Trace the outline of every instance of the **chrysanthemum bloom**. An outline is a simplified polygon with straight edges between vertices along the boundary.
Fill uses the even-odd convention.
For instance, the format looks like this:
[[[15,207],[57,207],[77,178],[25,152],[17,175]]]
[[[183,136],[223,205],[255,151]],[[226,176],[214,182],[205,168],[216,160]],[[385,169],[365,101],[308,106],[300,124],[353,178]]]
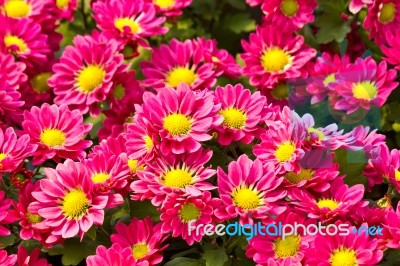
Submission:
[[[27,81],[27,77],[25,73],[24,72],[26,68],[25,64],[21,62],[16,62],[13,56],[9,54],[1,53],[0,51],[0,80],[4,81],[7,84],[13,89],[15,90],[19,90],[21,84],[25,83]]]
[[[382,52],[385,56],[385,61],[390,64],[394,66],[396,70],[400,70],[400,59],[399,55],[400,45],[400,29],[395,32],[390,32],[390,31],[386,33],[386,39],[387,41],[380,47],[382,51]]]
[[[262,5],[262,9],[266,15],[264,19],[267,23],[272,23],[288,28],[286,29],[295,30],[300,29],[306,24],[314,21],[314,10],[317,6],[317,0],[270,0],[268,1],[264,1]]]
[[[47,45],[47,36],[41,33],[41,26],[32,20],[28,19],[19,19],[19,20],[1,16],[0,14],[0,23],[2,26],[0,29],[0,50],[4,53],[10,53],[23,62],[29,67],[33,68],[36,66],[41,66],[46,63],[47,59],[50,55],[51,51]]]
[[[142,97],[145,90],[144,88],[140,87],[139,81],[137,81],[135,77],[136,73],[132,70],[116,74],[113,80],[113,91],[111,95],[109,95],[110,105],[110,110],[117,106],[121,107],[129,104],[133,106],[136,104],[142,104]]]
[[[31,139],[30,143],[39,145],[34,155],[33,164],[40,164],[48,159],[52,159],[58,162],[63,158],[67,158],[75,160],[81,160],[86,156],[85,149],[91,146],[92,142],[88,140],[83,140],[84,136],[91,130],[92,124],[83,124],[83,118],[81,113],[77,110],[70,111],[66,105],[59,106],[55,105],[44,104],[40,107],[33,106],[30,112],[25,111],[24,116],[24,121],[22,124],[24,131],[28,133]]]
[[[346,144],[345,144],[344,148],[350,150],[358,150],[363,149],[368,159],[370,154],[373,149],[380,146],[385,144],[386,136],[382,134],[377,133],[377,129],[370,131],[369,127],[360,126],[355,127],[351,132],[345,134],[347,138]]]
[[[18,168],[24,159],[30,156],[34,153],[38,146],[38,145],[30,143],[29,135],[25,134],[18,138],[13,128],[8,128],[3,131],[0,127],[0,172],[11,172]]]
[[[334,266],[345,265],[354,265],[367,266],[378,265],[383,256],[383,251],[378,248],[377,241],[378,240],[364,233],[358,234],[351,233],[348,235],[340,236],[340,234],[330,235],[318,235],[315,237],[314,244],[311,248],[306,251],[305,256],[305,265],[315,266],[320,265],[330,265]],[[353,229],[358,230],[353,225],[349,227],[350,233]],[[337,226],[343,223],[336,223]]]
[[[46,259],[42,258],[39,257],[41,252],[39,248],[35,248],[30,254],[28,254],[28,250],[23,246],[21,244],[18,248],[17,257],[17,262],[16,266],[25,266],[29,265],[36,266],[52,266],[52,264],[49,264]]]
[[[351,0],[350,3],[349,10],[354,14],[358,13],[363,7],[365,5],[369,5],[373,3],[373,0]]]
[[[142,221],[134,217],[128,226],[120,222],[115,225],[116,233],[111,235],[111,240],[113,244],[119,244],[122,248],[129,247],[133,255],[136,265],[141,266],[150,266],[155,265],[161,262],[163,258],[160,253],[168,247],[162,243],[169,237],[161,232],[162,223],[153,224],[151,218],[147,217]]]
[[[70,21],[72,21],[74,17],[74,12],[77,8],[78,0],[56,0],[56,7],[55,5],[56,11],[56,17],[60,19],[66,19]]]
[[[0,236],[6,236],[10,234],[10,230],[3,226],[18,221],[19,217],[18,218],[18,213],[14,210],[10,209],[10,208],[12,204],[12,200],[5,197],[5,193],[4,192],[0,190]]]
[[[113,244],[108,250],[106,247],[101,245],[97,247],[95,255],[89,256],[87,257],[86,262],[88,266],[96,266],[100,265],[105,266],[120,266],[133,265],[133,266],[137,265],[133,256],[132,249],[131,247],[127,247],[123,248],[118,244]]]
[[[16,254],[14,254],[8,255],[6,250],[0,250],[0,265],[7,266],[15,266],[16,262],[17,262],[17,258]]]
[[[240,216],[240,224],[253,224],[254,219],[262,219],[266,222],[273,215],[277,215],[283,212],[287,208],[279,205],[279,201],[283,199],[286,195],[286,191],[278,188],[283,181],[283,177],[277,179],[273,170],[269,167],[263,167],[261,161],[257,159],[254,162],[247,157],[247,155],[241,155],[238,160],[230,163],[228,167],[228,171],[227,175],[219,166],[217,171],[218,175],[218,191],[223,203],[221,207],[214,213],[218,218],[226,220]]]
[[[101,127],[98,132],[98,137],[100,141],[108,137],[116,137],[127,132],[129,126],[133,123],[134,105],[127,104],[125,105],[114,105],[112,109],[106,110],[102,112],[105,116],[104,120]]]
[[[310,48],[304,44],[304,38],[301,36],[297,36],[292,32],[281,32],[280,28],[269,26],[265,26],[257,28],[255,33],[250,34],[249,41],[242,41],[242,45],[245,52],[241,56],[245,63],[243,74],[250,77],[250,84],[257,87],[269,89],[278,84],[280,80],[292,79],[306,76],[307,72],[304,67],[308,61],[315,57],[316,53],[314,49]]]
[[[69,105],[71,108],[80,110],[84,114],[89,112],[93,115],[98,115],[100,111],[99,103],[104,102],[111,91],[113,85],[112,81],[116,74],[126,71],[128,66],[123,63],[123,55],[117,53],[118,49],[118,44],[114,39],[107,42],[99,41],[90,36],[76,36],[73,41],[74,46],[68,46],[64,51],[59,62],[53,66],[54,75],[48,80],[48,84],[54,89],[55,97],[55,103],[60,105],[63,104]]]
[[[269,233],[264,236],[259,234],[251,239],[246,249],[246,256],[253,259],[258,265],[285,265],[302,266],[305,251],[310,247],[314,237],[306,234],[299,227],[298,235],[289,235],[284,239],[279,236],[271,236]],[[289,225],[301,224],[306,226],[311,223],[311,220],[307,220],[305,216],[301,215],[289,210],[276,217],[274,221],[276,225],[280,223],[284,225],[288,224]],[[269,229],[272,233],[275,229]]]
[[[0,74],[0,129],[2,128],[13,127],[15,123],[19,123],[22,117],[21,108],[24,104],[24,101],[21,100],[21,96],[20,92],[10,86],[5,79],[4,75]]]
[[[380,166],[382,167],[387,166],[386,171],[381,174],[383,174],[383,178],[388,178],[391,184],[393,184],[396,188],[399,193],[400,191],[400,152],[398,149],[394,149],[390,151],[390,156],[386,156],[389,154],[384,154],[384,156],[382,156],[382,162],[384,159],[388,160],[383,163]],[[383,152],[387,153],[389,151],[384,149],[383,148]]]
[[[318,218],[324,221],[330,222],[340,219],[347,220],[349,214],[359,208],[368,205],[368,201],[363,201],[364,190],[364,186],[360,184],[349,187],[344,183],[342,178],[336,178],[331,184],[330,189],[322,193],[312,194],[304,190],[295,190],[291,193],[292,203],[296,206],[297,210],[302,211],[307,214],[311,218]]]
[[[112,0],[110,1],[99,1],[93,4],[93,8],[94,18],[99,29],[117,39],[121,38],[127,41],[132,39],[138,41],[140,45],[147,47],[148,46],[144,39],[144,38],[164,34],[168,31],[168,28],[160,26],[165,22],[165,17],[157,17],[155,6],[142,0]]]
[[[370,191],[374,185],[381,184],[385,181],[391,180],[391,183],[395,185],[400,181],[400,172],[396,180],[395,175],[395,170],[400,169],[400,158],[397,150],[390,151],[386,144],[374,147],[374,148],[370,153],[368,163],[365,168],[363,172],[363,176],[367,178],[368,182],[368,186],[367,190]]]
[[[189,245],[193,245],[194,242],[200,242],[204,234],[204,230],[197,234],[195,230],[189,231],[199,224],[205,225],[210,224],[215,225],[216,220],[213,213],[216,208],[220,206],[221,202],[220,198],[212,198],[210,191],[204,191],[201,195],[195,196],[185,196],[175,193],[169,195],[160,209],[161,213],[160,218],[163,223],[161,231],[166,234],[171,233],[173,237],[177,237],[181,236]]]
[[[10,181],[13,185],[15,187],[19,189],[21,189],[25,187],[31,180],[34,174],[34,172],[26,169],[24,168],[20,168],[14,171],[13,171],[10,177]]]
[[[51,243],[58,235],[65,239],[79,235],[82,239],[85,232],[89,230],[93,224],[98,225],[102,225],[104,218],[104,208],[106,207],[108,196],[93,195],[93,189],[89,174],[86,168],[83,164],[68,159],[62,164],[58,164],[56,169],[45,168],[46,178],[40,180],[40,190],[31,193],[36,200],[28,206],[28,212],[32,213],[36,213],[43,217],[43,223],[53,229],[52,233],[55,237],[46,240],[47,243]]]
[[[136,172],[140,180],[133,181],[130,187],[134,194],[131,197],[132,200],[140,200],[151,199],[154,206],[160,206],[167,195],[173,192],[188,195],[199,196],[205,191],[214,189],[215,187],[206,181],[215,174],[215,170],[209,167],[204,166],[210,159],[212,155],[212,150],[202,150],[196,151],[198,152],[182,155],[177,155],[171,154],[167,156],[161,156],[155,159],[152,164],[147,164],[146,169]]]
[[[2,14],[9,17],[17,19],[30,18],[36,21],[36,18],[41,15],[46,4],[48,5],[51,2],[48,0],[0,0],[0,10]]]
[[[380,107],[384,104],[392,91],[396,88],[398,84],[395,80],[397,75],[395,70],[388,70],[386,62],[382,62],[378,64],[370,57],[364,59],[358,58],[354,64],[350,64],[342,71],[336,75],[336,80],[328,85],[339,95],[338,99],[331,101],[331,105],[338,110],[345,110],[349,114],[354,112],[360,108],[368,110],[373,106]]]
[[[157,13],[161,13],[166,16],[170,17],[174,17],[179,16],[182,14],[184,8],[188,7],[192,2],[192,0],[145,0],[145,2],[152,3],[156,6]]]
[[[215,127],[218,134],[217,137],[218,142],[222,145],[229,145],[235,141],[240,141],[246,144],[250,143],[253,139],[261,133],[259,126],[265,122],[267,110],[267,105],[266,98],[260,95],[260,92],[256,92],[252,95],[250,90],[244,88],[240,83],[234,86],[230,85],[223,87],[217,87],[215,91],[216,103],[221,104],[221,108],[219,113],[224,119],[221,125]]]
[[[150,62],[142,62],[141,67],[146,80],[142,81],[144,85],[159,90],[163,89],[164,87],[173,88],[177,88],[180,83],[186,83],[193,90],[209,88],[215,84],[217,75],[214,63],[206,62],[204,56],[205,50],[196,40],[185,40],[183,43],[173,38],[168,45],[163,44],[158,48],[153,49],[152,57]]]
[[[385,236],[387,241],[387,247],[391,248],[398,249],[400,248],[400,232],[399,228],[400,222],[400,206],[398,203],[396,210],[396,211],[391,210],[387,212],[386,217],[386,221],[384,225],[384,227],[388,230],[388,234],[389,235]]]
[[[160,144],[160,149],[163,154],[167,154],[171,153],[178,154],[197,152],[201,147],[201,143],[212,138],[209,132],[213,126],[216,126],[222,122],[222,117],[216,113],[220,106],[214,103],[215,98],[211,91],[195,92],[190,90],[188,85],[182,83],[176,90],[169,88],[164,88],[156,95],[149,93],[144,94],[144,103],[141,111],[138,115],[142,116],[150,122],[158,132],[159,138],[162,140]]]
[[[368,10],[367,15],[364,22],[364,26],[369,32],[370,38],[373,38],[378,45],[386,43],[386,34],[389,32],[396,32],[400,25],[400,2],[395,0],[376,0],[369,6]]]

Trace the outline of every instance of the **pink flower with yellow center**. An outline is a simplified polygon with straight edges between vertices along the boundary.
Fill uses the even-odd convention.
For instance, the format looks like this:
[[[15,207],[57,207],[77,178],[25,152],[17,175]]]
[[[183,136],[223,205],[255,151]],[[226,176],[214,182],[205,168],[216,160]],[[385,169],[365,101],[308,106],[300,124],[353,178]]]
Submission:
[[[45,168],[46,178],[39,180],[40,190],[31,193],[36,200],[29,205],[28,210],[29,213],[36,213],[42,217],[45,225],[51,228],[53,237],[46,240],[47,243],[51,243],[58,235],[65,239],[79,235],[82,240],[84,234],[94,225],[102,225],[104,218],[104,209],[106,206],[108,197],[104,195],[93,195],[93,188],[89,173],[85,166],[81,163],[74,162],[68,158],[63,164],[58,164],[56,169]]]
[[[156,8],[157,12],[162,14],[168,17],[173,17],[180,16],[182,13],[184,8],[188,7],[192,2],[192,0],[145,0],[145,2],[153,3]]]
[[[55,3],[55,7],[52,7],[55,9],[56,17],[60,19],[66,19],[70,21],[72,21],[74,17],[74,12],[77,8],[78,2],[78,0],[56,0]]]
[[[9,229],[4,226],[15,222],[19,220],[19,218],[18,213],[14,210],[10,209],[13,203],[11,199],[6,198],[6,196],[4,192],[0,190],[0,236],[7,236],[11,233]],[[0,261],[1,263],[1,259],[0,257]]]
[[[127,70],[128,66],[123,63],[123,55],[118,53],[119,45],[115,40],[108,40],[107,42],[100,38],[97,41],[94,37],[88,36],[76,36],[73,41],[73,46],[68,46],[64,51],[59,62],[53,65],[53,69],[54,75],[48,80],[48,84],[53,88],[56,96],[54,100],[57,105],[65,104],[69,106],[73,109],[78,109],[84,114],[88,112],[92,115],[98,115],[100,111],[99,103],[106,101],[107,97],[112,93],[113,80],[116,75]]]
[[[248,158],[247,155],[241,155],[237,161],[231,162],[228,166],[228,171],[227,175],[219,166],[217,171],[218,175],[218,190],[222,203],[221,207],[214,214],[219,218],[225,220],[231,219],[239,216],[239,220],[241,224],[253,224],[255,219],[260,219],[264,221],[270,220],[272,216],[280,214],[287,209],[278,202],[286,196],[286,192],[278,187],[283,182],[283,177],[277,179],[272,168],[263,167],[261,161],[257,159],[253,161]]]
[[[45,10],[45,6],[50,4],[51,1],[47,0],[0,0],[0,13],[1,13],[8,17],[16,19],[28,18],[32,19],[36,21],[40,21],[40,16],[44,17],[43,16],[43,11]]]
[[[212,198],[210,191],[204,191],[201,195],[195,196],[188,196],[186,197],[179,194],[173,193],[168,196],[160,209],[161,213],[160,218],[163,222],[161,231],[166,234],[171,233],[173,237],[177,237],[181,236],[189,245],[193,245],[194,242],[200,242],[204,235],[204,231],[197,235],[194,230],[189,232],[190,229],[189,224],[193,227],[200,224],[204,225],[209,224],[215,225],[216,220],[213,213],[216,208],[220,206],[221,200],[217,198]]]
[[[131,247],[126,247],[122,248],[119,244],[113,244],[108,250],[106,247],[101,245],[96,248],[96,254],[87,257],[86,262],[88,266],[96,266],[100,265],[105,266],[117,266],[136,265],[133,255]]]
[[[257,135],[258,137],[261,133],[260,125],[265,122],[267,110],[268,112],[266,98],[258,92],[251,94],[250,90],[244,88],[240,83],[234,86],[230,85],[223,87],[217,87],[215,91],[216,103],[221,104],[221,108],[219,113],[224,119],[221,125],[216,127],[218,142],[222,145],[229,145],[235,141],[240,141],[248,145]]]
[[[168,236],[161,233],[161,223],[153,224],[152,219],[148,217],[143,220],[133,218],[130,223],[126,225],[120,222],[115,225],[116,233],[111,235],[111,242],[114,244],[119,244],[124,250],[126,247],[130,248],[135,262],[133,265],[144,266],[150,266],[159,264],[163,258],[161,252],[169,246],[163,243],[167,238]]]
[[[24,130],[30,137],[31,144],[39,145],[35,153],[34,152],[33,164],[40,164],[48,159],[52,159],[58,162],[61,158],[77,160],[81,160],[86,156],[85,149],[91,146],[92,142],[88,140],[83,140],[84,136],[89,133],[92,126],[91,124],[83,124],[83,118],[81,113],[77,110],[70,111],[66,105],[59,106],[55,105],[44,104],[40,107],[33,106],[30,112],[25,111],[22,126]]]
[[[281,32],[278,28],[271,26],[264,26],[257,28],[255,33],[250,34],[249,41],[242,41],[242,45],[245,52],[241,56],[245,63],[243,74],[250,77],[250,84],[259,88],[271,89],[282,80],[292,79],[306,76],[307,72],[305,68],[306,63],[316,56],[316,51],[310,48],[304,44],[304,38],[289,31]]]
[[[0,250],[0,265],[7,266],[15,266],[15,265],[17,261],[17,255],[15,254],[8,255],[6,250]]]
[[[143,38],[165,34],[168,30],[168,28],[160,26],[165,22],[165,17],[156,17],[156,10],[154,5],[142,0],[112,0],[110,1],[99,1],[93,4],[93,8],[94,18],[100,30],[101,30],[112,37],[118,39],[122,39],[125,41],[134,40],[138,41],[140,45],[147,47],[148,45]]]

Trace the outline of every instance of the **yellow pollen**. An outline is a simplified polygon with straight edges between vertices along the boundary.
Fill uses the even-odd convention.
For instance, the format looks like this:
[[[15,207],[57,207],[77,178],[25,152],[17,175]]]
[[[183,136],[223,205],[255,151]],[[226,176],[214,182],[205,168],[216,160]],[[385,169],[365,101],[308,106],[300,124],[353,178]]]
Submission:
[[[329,85],[331,82],[335,82],[336,80],[335,74],[331,73],[333,74],[328,75],[324,80],[323,83],[325,87]]]
[[[153,145],[153,141],[151,137],[147,135],[144,138],[146,150],[149,151],[151,150],[154,144]]]
[[[8,48],[15,47],[15,46],[19,49],[15,52],[18,53],[25,53],[23,52],[27,51],[28,47],[24,40],[16,36],[12,35],[6,35],[4,39],[5,46]]]
[[[282,13],[288,17],[292,17],[296,15],[298,11],[299,7],[297,0],[282,0],[280,7],[282,12]]]
[[[129,28],[131,33],[137,33],[140,31],[140,27],[138,23],[132,19],[130,18],[124,17],[126,18],[119,18],[114,21],[114,25],[120,32],[124,32],[124,28],[128,27]]]
[[[166,83],[171,87],[176,88],[179,84],[184,83],[190,85],[195,81],[197,77],[196,73],[192,70],[184,67],[177,67],[168,73],[166,79]]]
[[[330,199],[322,199],[317,202],[317,206],[321,209],[324,208],[330,208],[328,209],[332,210],[336,209],[339,205],[339,203],[334,200]]]
[[[125,88],[121,85],[123,84],[120,84],[118,85],[114,88],[113,95],[117,100],[121,100],[125,95]]]
[[[31,6],[29,4],[22,0],[17,1],[13,0],[10,0],[5,3],[4,8],[5,13],[8,17],[17,18],[22,18],[28,16],[31,10]]]
[[[30,81],[32,87],[34,91],[40,94],[45,92],[49,90],[50,88],[47,82],[49,78],[50,78],[52,74],[48,72],[44,73],[42,73],[34,76]]]
[[[296,184],[304,180],[308,180],[312,178],[314,174],[314,172],[310,169],[302,169],[300,173],[297,174],[293,172],[289,172],[286,174],[285,175],[285,179],[289,181],[290,183],[295,184]]]
[[[84,93],[90,93],[103,83],[106,73],[104,69],[100,66],[96,65],[89,65],[82,69],[77,78],[78,88],[78,90]]]
[[[40,137],[40,141],[44,144],[50,148],[52,148],[56,146],[63,146],[65,142],[66,138],[65,134],[61,131],[57,129],[46,129],[41,133]]]
[[[70,0],[56,0],[56,4],[58,8],[63,9],[67,8],[69,4]]]
[[[251,189],[247,187],[243,186],[240,186],[235,189],[232,194],[233,201],[236,207],[237,206],[243,208],[241,209],[250,210],[255,209],[264,204],[261,198],[255,189]]]
[[[395,170],[395,179],[396,181],[400,181],[400,171],[399,170]],[[1,153],[0,155],[0,162],[1,160]]]
[[[379,21],[384,24],[387,24],[391,22],[395,19],[395,16],[397,11],[394,3],[393,2],[389,2],[382,5],[379,16]]]
[[[88,199],[86,195],[82,190],[78,189],[74,189],[69,192],[64,196],[61,208],[66,217],[70,219],[78,219],[85,215],[88,211],[90,204]]]
[[[273,89],[271,93],[274,98],[279,100],[282,99],[287,99],[289,95],[288,89],[286,85],[284,83],[280,83]]]
[[[193,204],[189,203],[190,204],[183,204],[181,209],[179,212],[180,220],[185,223],[186,223],[193,220],[197,220],[200,216],[201,213],[199,209]]]
[[[43,219],[40,215],[36,214],[32,214],[28,212],[27,211],[26,216],[31,224],[36,224],[42,221]]]
[[[148,254],[149,250],[149,248],[147,244],[145,243],[138,243],[134,245],[133,244],[132,250],[133,258],[134,256],[135,260],[139,260],[143,258]]]
[[[264,52],[261,58],[261,63],[265,70],[265,71],[270,72],[275,72],[285,70],[287,67],[291,62],[291,57],[289,53],[278,47],[271,47],[264,51]]]
[[[154,0],[154,4],[160,7],[161,8],[167,8],[171,7],[175,5],[175,0]]]
[[[278,146],[275,152],[276,159],[280,162],[285,162],[289,160],[293,155],[296,149],[295,145],[291,142],[284,142]]]
[[[341,247],[341,248],[334,250],[330,258],[330,262],[331,266],[356,266],[358,265],[356,256],[356,252],[352,249]]]
[[[301,238],[301,237],[297,235],[289,235],[291,236],[287,236],[283,241],[281,237],[275,241],[273,245],[276,256],[280,258],[285,258],[295,256],[298,252],[300,248]]]
[[[139,170],[143,170],[145,166],[144,164],[142,165],[138,165],[138,160],[130,159],[128,159],[128,165],[130,169],[131,174],[137,174],[135,173]]]
[[[364,82],[355,83],[353,89],[353,93],[354,97],[358,99],[369,100],[374,99],[377,95],[377,88],[375,84],[371,82],[367,81],[362,81]]]
[[[0,162],[6,158],[7,156],[8,155],[4,153],[0,153]]]
[[[320,141],[324,139],[325,137],[324,133],[321,131],[315,128],[311,127],[309,128],[308,129],[308,133],[315,133],[317,134],[319,138],[317,139]]]
[[[242,111],[236,108],[232,107],[228,108],[220,111],[220,113],[224,118],[222,125],[235,129],[241,129],[245,126],[246,120],[246,114]]]
[[[171,169],[173,170],[168,171],[163,177],[162,181],[165,186],[175,188],[184,188],[190,185],[193,181],[193,177],[192,175],[189,171],[181,169]]]
[[[179,114],[171,114],[164,118],[163,122],[164,128],[165,129],[173,136],[181,135],[185,135],[188,134],[191,128],[191,118],[184,115],[177,113]]]
[[[109,174],[105,173],[98,173],[92,176],[92,178],[93,183],[99,184],[97,183],[103,183],[110,178]]]

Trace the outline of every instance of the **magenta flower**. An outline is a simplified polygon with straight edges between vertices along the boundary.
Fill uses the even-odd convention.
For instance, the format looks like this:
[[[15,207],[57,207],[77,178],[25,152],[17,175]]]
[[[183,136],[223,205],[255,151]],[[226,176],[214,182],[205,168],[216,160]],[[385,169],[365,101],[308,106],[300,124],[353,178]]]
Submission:
[[[101,245],[97,247],[95,255],[89,256],[87,257],[86,262],[88,266],[96,266],[100,265],[105,266],[120,266],[133,265],[137,265],[133,256],[132,249],[131,247],[126,247],[122,248],[119,244],[113,244],[108,250],[106,247]]]
[[[39,248],[36,248],[29,254],[27,249],[23,246],[22,245],[18,247],[17,258],[17,262],[16,266],[52,266],[52,264],[49,264],[46,259],[42,258],[39,257],[41,252]]]
[[[381,47],[382,52],[385,56],[385,61],[389,64],[394,66],[396,70],[400,70],[400,59],[399,55],[400,43],[400,29],[395,32],[388,31],[386,34],[386,41],[383,45],[382,43]]]
[[[6,250],[0,250],[0,264],[4,266],[15,266],[16,262],[17,262],[17,255],[15,254],[8,255]]]
[[[369,5],[373,3],[373,0],[351,0],[350,3],[349,10],[354,14],[358,13],[363,7],[365,5]]]
[[[192,0],[145,0],[145,2],[148,2],[154,4],[158,13],[160,13],[168,17],[173,17],[180,16],[182,13],[184,8],[188,7],[192,2]]]
[[[5,193],[4,192],[0,190],[0,236],[7,236],[11,234],[10,230],[4,226],[15,222],[19,220],[18,213],[14,210],[10,209],[10,208],[12,204],[12,200],[5,197]],[[1,261],[1,255],[0,257],[0,263]]]

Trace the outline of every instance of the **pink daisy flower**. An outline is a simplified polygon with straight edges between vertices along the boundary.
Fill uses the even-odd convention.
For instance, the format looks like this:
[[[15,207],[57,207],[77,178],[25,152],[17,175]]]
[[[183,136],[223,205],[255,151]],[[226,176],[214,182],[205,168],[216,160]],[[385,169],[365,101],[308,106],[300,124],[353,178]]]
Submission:
[[[27,81],[27,77],[25,73],[24,72],[26,68],[25,64],[21,62],[15,62],[15,60],[13,56],[9,54],[1,53],[0,51],[0,80],[4,81],[4,83],[8,84],[11,88],[15,90],[19,90],[21,84],[25,83]]]
[[[54,75],[48,80],[48,84],[53,88],[56,96],[54,100],[56,104],[64,104],[68,105],[73,109],[78,109],[84,114],[88,112],[92,115],[98,115],[100,111],[99,103],[104,102],[110,93],[113,85],[112,81],[116,74],[126,71],[128,66],[123,63],[123,55],[118,53],[118,44],[115,40],[99,41],[90,36],[76,36],[73,41],[74,46],[68,46],[61,56],[60,61],[53,66]]]
[[[142,0],[112,0],[110,1],[99,1],[93,4],[93,8],[94,18],[100,30],[101,30],[112,37],[118,39],[122,39],[126,41],[131,40],[138,41],[141,46],[148,47],[148,45],[143,38],[165,34],[168,30],[168,28],[160,26],[165,22],[165,17],[156,17],[156,10],[154,5]]]
[[[85,149],[91,146],[92,142],[88,140],[83,140],[84,136],[91,131],[92,124],[83,124],[83,118],[79,110],[70,111],[66,105],[59,106],[55,105],[44,104],[40,107],[33,106],[30,112],[25,111],[22,126],[25,132],[27,132],[31,139],[31,143],[38,146],[33,159],[33,164],[38,165],[48,159],[52,159],[58,162],[63,158],[77,160],[81,160],[86,156]]]
[[[27,249],[23,246],[22,245],[18,247],[17,257],[17,261],[16,266],[52,266],[52,264],[49,264],[46,259],[42,258],[39,257],[41,252],[39,248],[36,248],[29,254]]]
[[[330,103],[336,110],[346,110],[347,114],[353,113],[360,108],[369,110],[371,106],[381,107],[386,101],[390,94],[397,86],[399,82],[395,82],[396,76],[396,71],[387,69],[386,61],[378,64],[370,57],[364,59],[358,58],[354,64],[347,65],[346,69],[336,75],[335,81],[329,84],[339,97]]]
[[[386,33],[386,42],[380,46],[382,52],[385,56],[385,61],[390,64],[394,66],[396,70],[400,71],[400,59],[399,55],[400,43],[400,29],[395,32],[390,32],[390,31]]]
[[[171,233],[173,237],[177,237],[181,236],[189,245],[193,245],[194,242],[200,242],[204,235],[204,230],[198,234],[190,229],[200,224],[204,225],[209,224],[215,225],[216,220],[213,213],[216,208],[220,206],[221,200],[217,198],[212,198],[210,191],[204,191],[201,195],[195,196],[188,196],[186,197],[179,194],[173,193],[168,196],[160,209],[161,212],[160,219],[163,222],[161,231],[166,234]]]
[[[369,160],[363,172],[363,176],[367,177],[368,183],[369,192],[374,185],[381,184],[386,181],[390,178],[393,184],[396,185],[396,181],[400,181],[400,172],[396,180],[395,175],[392,175],[392,170],[394,174],[396,169],[400,169],[400,158],[397,154],[397,150],[390,151],[386,144],[378,146],[371,151]]]
[[[350,3],[349,10],[354,14],[358,13],[364,6],[364,5],[368,5],[372,4],[374,0],[351,0]]]
[[[133,256],[131,247],[127,247],[123,248],[118,244],[113,244],[108,250],[106,247],[101,245],[96,248],[96,255],[88,256],[86,260],[87,266],[96,266],[100,265],[105,266],[120,266],[133,265],[133,266],[137,265]]]
[[[396,149],[394,149],[390,151],[390,157],[385,157],[388,155],[386,154],[383,155],[387,155],[385,156],[381,156],[382,160],[387,159],[387,160],[383,166],[387,166],[387,168],[384,168],[386,172],[383,172],[383,176],[386,180],[387,176],[391,184],[395,186],[398,192],[399,191],[400,193],[400,150]],[[383,150],[384,152],[388,152],[388,150]]]
[[[261,219],[265,221],[272,218],[269,216],[277,215],[285,211],[286,207],[280,206],[278,202],[286,196],[286,191],[282,190],[278,188],[284,178],[276,178],[273,170],[262,165],[261,161],[257,159],[253,161],[248,158],[247,155],[241,155],[238,160],[230,163],[228,167],[228,171],[227,175],[219,166],[217,171],[218,175],[218,191],[223,203],[221,207],[214,214],[219,218],[225,220],[231,219],[240,216],[240,224],[253,224],[255,219]]]
[[[301,36],[295,36],[293,32],[282,32],[282,34],[276,34],[281,30],[271,26],[257,27],[255,33],[250,34],[249,42],[243,40],[242,45],[245,52],[241,56],[245,63],[243,74],[250,77],[250,84],[256,87],[270,89],[279,83],[280,80],[292,79],[306,76],[307,72],[304,67],[308,61],[315,57],[316,53],[314,49],[310,48],[304,44],[304,38]]]
[[[219,114],[223,116],[224,119],[221,125],[217,126],[215,129],[218,134],[217,140],[222,145],[229,145],[235,141],[240,141],[246,144],[248,144],[257,136],[261,133],[261,129],[259,125],[265,122],[266,114],[267,110],[266,105],[266,98],[260,95],[260,92],[256,92],[252,95],[250,90],[244,88],[240,83],[234,86],[230,85],[223,87],[217,87],[215,91],[216,103],[221,104],[221,108]]]
[[[145,0],[145,2],[153,3],[156,7],[157,13],[161,13],[166,16],[169,17],[173,17],[180,16],[182,13],[184,8],[188,7],[192,2],[192,0]]]
[[[55,7],[53,7],[55,10],[56,15],[54,16],[57,17],[59,19],[66,19],[70,21],[72,21],[74,17],[74,12],[77,8],[78,2],[78,0],[57,0],[56,3]]]
[[[355,127],[351,132],[345,134],[347,138],[346,144],[343,148],[350,150],[358,150],[363,149],[367,155],[367,159],[369,159],[369,156],[374,148],[385,144],[386,136],[381,134],[377,133],[377,129],[370,131],[369,127],[360,126]]]
[[[146,169],[137,172],[139,180],[133,181],[130,187],[134,194],[131,197],[132,200],[140,200],[151,199],[154,206],[160,206],[165,199],[167,195],[173,192],[186,195],[199,196],[205,191],[214,189],[215,187],[206,181],[215,174],[215,170],[209,167],[204,166],[210,159],[212,155],[212,150],[200,150],[194,153],[179,155],[169,155],[165,157],[161,156],[155,159],[152,164],[148,164]]]
[[[86,167],[81,163],[74,162],[68,159],[62,164],[58,164],[56,169],[45,168],[46,178],[40,180],[40,190],[31,193],[36,200],[28,206],[28,212],[33,213],[38,213],[43,219],[44,224],[52,228],[52,233],[55,237],[46,240],[47,243],[52,243],[58,235],[64,238],[70,238],[79,235],[82,240],[84,234],[94,225],[102,225],[104,218],[104,209],[106,206],[108,197],[101,195],[94,195],[91,181]]]
[[[111,240],[113,244],[118,244],[123,248],[129,247],[133,256],[137,266],[150,266],[155,265],[161,262],[163,258],[160,253],[169,246],[162,243],[167,239],[168,236],[161,233],[161,223],[153,224],[152,220],[148,217],[143,220],[133,218],[130,223],[126,225],[120,222],[115,225],[116,233],[111,235]]]
[[[400,204],[398,204],[395,212],[392,210],[387,212],[385,225],[384,225],[387,230],[388,228],[389,234],[386,240],[388,241],[387,243],[387,247],[391,248],[398,249],[400,248],[400,232],[399,228],[400,222]]]
[[[21,96],[20,92],[9,86],[3,78],[3,75],[0,74],[0,128],[5,128],[8,126],[16,126],[13,124],[20,122],[22,114],[21,115],[21,110],[24,105],[24,101],[21,100]]]
[[[30,18],[36,21],[40,16],[44,9],[46,5],[51,2],[47,0],[21,0],[17,1],[13,0],[0,0],[0,11],[6,16],[12,18],[19,19],[26,18]]]
[[[17,255],[15,254],[8,255],[6,250],[0,250],[0,265],[7,266],[15,266],[15,265],[17,262]]]
[[[262,9],[266,15],[264,19],[265,23],[271,23],[282,26],[295,30],[300,29],[306,24],[314,21],[314,11],[317,6],[317,0],[270,0],[268,1],[264,1],[262,5]]]
[[[12,200],[7,198],[4,192],[0,190],[0,236],[7,236],[11,233],[9,229],[4,226],[15,222],[19,220],[18,213],[14,210],[10,209],[10,208],[12,204]]]

